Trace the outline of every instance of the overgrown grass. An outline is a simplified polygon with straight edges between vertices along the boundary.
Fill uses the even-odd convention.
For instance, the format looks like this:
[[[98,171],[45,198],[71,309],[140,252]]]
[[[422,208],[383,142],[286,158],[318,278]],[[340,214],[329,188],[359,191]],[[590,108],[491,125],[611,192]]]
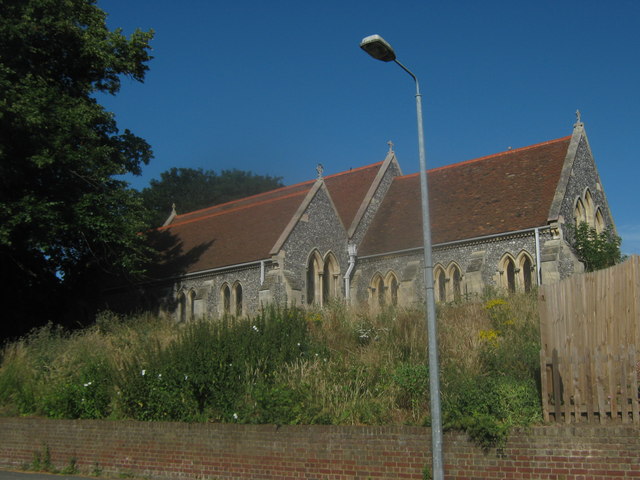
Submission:
[[[292,424],[395,424],[428,425],[430,421],[425,319],[423,311],[390,309],[375,313],[348,309],[339,303],[322,310],[268,309],[256,317],[241,319],[228,318],[177,325],[170,321],[145,315],[126,319],[109,313],[102,314],[92,328],[70,333],[49,325],[2,349],[0,372],[0,412],[5,415],[41,415],[56,418],[97,418]],[[535,296],[515,296],[439,306],[438,317],[444,427],[464,430],[484,447],[501,444],[511,426],[532,424],[540,419],[541,411],[537,385],[539,341]]]

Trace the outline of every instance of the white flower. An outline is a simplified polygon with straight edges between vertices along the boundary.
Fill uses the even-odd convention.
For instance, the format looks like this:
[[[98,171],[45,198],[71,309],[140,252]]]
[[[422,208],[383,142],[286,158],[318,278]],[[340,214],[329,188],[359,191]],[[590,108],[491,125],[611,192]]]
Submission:
[[[84,384],[84,387],[87,387],[91,385],[92,383],[90,380],[89,382]]]
[[[144,376],[146,372],[146,371],[144,368],[141,372],[141,375]]]
[[[187,380],[188,379],[188,375],[184,375],[184,380]]]
[[[236,421],[238,419],[238,415],[239,414],[235,413],[234,412],[233,417]]]
[[[252,328],[254,331],[259,332],[259,330],[257,326],[253,325]]]
[[[158,378],[161,378],[162,376],[162,374],[158,374]]]

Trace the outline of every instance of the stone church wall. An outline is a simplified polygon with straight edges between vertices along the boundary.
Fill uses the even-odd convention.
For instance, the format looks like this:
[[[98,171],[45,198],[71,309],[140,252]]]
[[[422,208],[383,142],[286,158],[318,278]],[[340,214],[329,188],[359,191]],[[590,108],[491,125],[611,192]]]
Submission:
[[[528,231],[518,234],[490,238],[483,242],[479,241],[438,246],[434,246],[433,251],[434,268],[440,265],[447,271],[453,262],[458,266],[462,274],[461,292],[463,296],[481,295],[486,287],[506,288],[506,284],[500,272],[501,261],[507,253],[516,260],[523,251],[530,257],[534,269],[531,273],[532,285],[537,283],[535,268],[536,254],[535,231]],[[421,305],[424,301],[423,253],[421,249],[416,249],[409,252],[405,252],[394,255],[383,255],[358,259],[352,284],[353,296],[358,302],[373,305],[371,288],[374,276],[379,273],[384,279],[391,270],[399,280],[398,301],[403,306]],[[542,228],[539,233],[541,251],[546,242],[553,240],[553,236],[549,228]],[[563,268],[563,278],[568,275],[569,268]]]
[[[594,213],[599,206],[602,213],[605,225],[614,225],[611,216],[606,197],[603,190],[594,160],[590,151],[586,138],[582,136],[578,145],[570,177],[567,186],[565,196],[562,203],[560,214],[561,222],[568,224],[574,224],[574,213],[575,203],[578,198],[583,198],[586,189],[588,188],[593,200]],[[568,233],[565,228],[564,234]]]
[[[336,258],[339,268],[339,287],[340,297],[344,297],[344,290],[342,278],[348,267],[347,234],[325,190],[321,188],[309,204],[301,219],[296,225],[281,249],[284,253],[283,269],[290,275],[289,283],[294,282],[301,292],[300,303],[306,304],[306,275],[308,262],[311,254],[316,249],[323,258],[331,251]]]

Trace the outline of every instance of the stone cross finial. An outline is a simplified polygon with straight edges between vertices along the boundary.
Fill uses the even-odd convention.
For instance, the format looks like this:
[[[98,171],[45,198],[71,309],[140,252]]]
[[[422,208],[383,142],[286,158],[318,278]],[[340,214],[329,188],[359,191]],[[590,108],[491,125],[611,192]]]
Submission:
[[[580,125],[582,123],[581,120],[581,114],[579,110],[576,110],[576,125]]]
[[[393,147],[394,145],[392,141],[390,139],[387,143],[389,146],[389,153],[393,152]]]
[[[323,177],[323,165],[319,163],[316,168],[317,173],[317,177],[318,179],[322,179]]]

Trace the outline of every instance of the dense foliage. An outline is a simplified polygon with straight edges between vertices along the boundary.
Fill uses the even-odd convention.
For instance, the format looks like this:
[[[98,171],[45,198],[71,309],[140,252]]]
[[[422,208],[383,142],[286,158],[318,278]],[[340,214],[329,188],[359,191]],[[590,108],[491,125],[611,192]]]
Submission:
[[[82,288],[101,271],[134,274],[140,270],[146,255],[144,240],[138,233],[145,230],[145,214],[139,195],[113,176],[126,173],[137,174],[152,155],[148,143],[127,130],[119,131],[113,115],[96,102],[96,93],[117,94],[122,75],[142,82],[148,67],[151,32],[136,31],[127,38],[120,30],[110,31],[105,24],[106,14],[95,5],[95,0],[0,0],[0,177],[0,269],[3,285],[3,308],[11,313],[14,326],[40,314],[44,319],[53,318],[70,288],[76,297],[82,297]]]
[[[614,265],[621,262],[623,257],[620,250],[621,238],[615,234],[610,227],[599,233],[586,222],[582,222],[571,230],[573,237],[573,246],[577,254],[579,259],[584,265],[587,272],[603,269]]]
[[[348,310],[341,304],[319,312],[294,309],[270,309],[253,318],[236,319],[228,318],[184,324],[149,317],[123,318],[104,313],[94,327],[70,334],[53,327],[42,328],[3,349],[0,367],[0,414],[33,414],[59,418],[98,418],[291,424],[400,424],[425,425],[429,423],[429,371],[427,367],[424,316],[422,311],[386,310],[376,314]],[[533,296],[512,296],[507,299],[444,306],[439,310],[443,413],[445,428],[464,430],[484,447],[500,444],[512,426],[532,424],[541,418],[540,396],[537,388],[539,339],[535,303]]]
[[[189,168],[173,168],[162,173],[159,180],[154,179],[150,181],[150,186],[142,191],[145,206],[153,213],[152,222],[154,226],[161,226],[169,215],[174,204],[179,213],[184,213],[260,193],[283,186],[281,182],[282,178],[258,175],[251,172],[238,170],[223,170],[219,175],[215,171]]]

